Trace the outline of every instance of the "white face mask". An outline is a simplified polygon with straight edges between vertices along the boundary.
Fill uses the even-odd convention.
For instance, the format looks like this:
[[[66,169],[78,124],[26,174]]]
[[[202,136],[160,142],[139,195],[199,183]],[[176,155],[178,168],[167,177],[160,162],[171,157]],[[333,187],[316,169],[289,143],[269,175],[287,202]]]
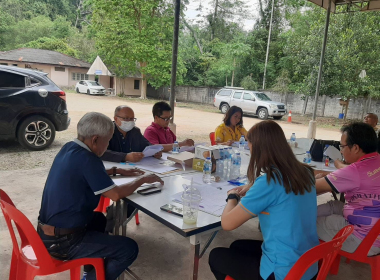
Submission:
[[[122,130],[126,132],[127,132],[134,128],[135,126],[135,121],[121,121],[121,125],[118,127]]]

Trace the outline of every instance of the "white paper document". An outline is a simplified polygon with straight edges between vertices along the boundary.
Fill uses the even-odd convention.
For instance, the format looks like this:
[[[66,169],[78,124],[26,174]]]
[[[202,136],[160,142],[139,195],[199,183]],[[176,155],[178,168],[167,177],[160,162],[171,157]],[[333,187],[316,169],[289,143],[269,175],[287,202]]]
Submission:
[[[219,183],[206,184],[200,185],[196,185],[196,188],[201,192],[202,199],[200,203],[199,210],[216,216],[221,216],[226,205],[227,192],[232,189],[237,187],[227,182],[221,182]],[[181,203],[182,205],[182,192],[174,194],[172,198],[174,202]]]
[[[152,146],[147,146],[143,151],[144,157],[149,157],[154,155],[159,152],[163,150],[163,146],[161,145],[150,145]]]
[[[159,164],[157,165],[153,165],[143,166],[137,165],[135,166],[144,170],[149,171],[156,173],[160,173],[160,174],[176,170],[178,170],[178,168],[176,167],[167,166],[163,164]]]
[[[339,150],[333,146],[331,144],[326,150],[324,153],[333,160],[338,160],[336,159],[341,160],[342,158],[342,156]]]

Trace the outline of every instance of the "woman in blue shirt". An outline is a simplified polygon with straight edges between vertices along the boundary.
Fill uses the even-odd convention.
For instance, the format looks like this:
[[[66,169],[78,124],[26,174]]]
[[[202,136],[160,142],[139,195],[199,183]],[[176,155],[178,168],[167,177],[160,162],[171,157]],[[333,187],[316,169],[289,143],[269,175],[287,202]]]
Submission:
[[[257,124],[250,129],[247,135],[251,156],[247,174],[250,183],[246,186],[232,190],[228,193],[228,201],[221,218],[223,229],[229,231],[237,228],[253,217],[258,216],[264,241],[252,240],[240,240],[233,242],[229,248],[215,248],[210,252],[209,265],[217,280],[224,280],[227,274],[236,280],[254,279],[265,280],[282,280],[302,254],[319,244],[316,230],[317,204],[315,181],[311,167],[298,161],[292,151],[280,126],[275,121],[264,121]],[[318,267],[315,263],[304,275],[302,280],[310,280],[316,277]]]

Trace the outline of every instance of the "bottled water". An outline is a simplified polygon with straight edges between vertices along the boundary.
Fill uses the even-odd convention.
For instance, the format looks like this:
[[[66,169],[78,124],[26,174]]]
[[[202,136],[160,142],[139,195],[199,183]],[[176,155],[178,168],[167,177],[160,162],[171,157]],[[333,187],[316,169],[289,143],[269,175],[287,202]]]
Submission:
[[[203,182],[207,184],[210,184],[211,182],[211,170],[212,166],[211,159],[210,157],[207,157],[204,163],[203,172]]]
[[[230,158],[229,153],[229,152],[228,148],[224,148],[224,167],[226,170],[228,166],[229,156]]]
[[[304,163],[309,164],[311,163],[311,158],[310,151],[306,151],[306,154],[303,160]]]
[[[330,160],[328,156],[326,156],[325,152],[329,146],[330,145],[325,145],[323,153],[323,162],[325,166],[329,166],[330,162]]]
[[[224,178],[224,168],[225,156],[224,149],[222,148],[220,149],[219,150],[219,157],[220,155],[219,159],[221,162],[221,171],[220,175],[221,173],[221,178]]]
[[[219,177],[221,180],[223,177],[223,172],[224,168],[223,163],[220,159],[217,159],[216,162],[216,169],[215,176]]]
[[[244,135],[241,135],[239,142],[239,150],[244,150],[245,144],[245,139]]]
[[[295,133],[292,133],[291,137],[290,138],[290,142],[291,146],[294,146],[296,141],[296,137]]]
[[[179,153],[179,146],[178,141],[174,141],[172,151],[172,153]]]
[[[240,153],[236,153],[233,158],[232,163],[230,174],[231,174],[230,177],[231,180],[238,178],[240,176],[241,160]]]

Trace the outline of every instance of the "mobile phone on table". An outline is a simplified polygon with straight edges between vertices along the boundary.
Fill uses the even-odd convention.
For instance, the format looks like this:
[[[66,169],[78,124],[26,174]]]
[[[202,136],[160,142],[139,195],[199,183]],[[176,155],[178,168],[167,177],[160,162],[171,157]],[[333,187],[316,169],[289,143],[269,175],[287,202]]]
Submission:
[[[148,195],[161,192],[161,189],[157,187],[153,186],[143,189],[137,191],[138,194],[144,195]]]
[[[166,204],[162,206],[161,205],[160,209],[169,213],[171,213],[181,217],[183,217],[183,208],[181,207],[179,207],[175,205],[170,204]]]

